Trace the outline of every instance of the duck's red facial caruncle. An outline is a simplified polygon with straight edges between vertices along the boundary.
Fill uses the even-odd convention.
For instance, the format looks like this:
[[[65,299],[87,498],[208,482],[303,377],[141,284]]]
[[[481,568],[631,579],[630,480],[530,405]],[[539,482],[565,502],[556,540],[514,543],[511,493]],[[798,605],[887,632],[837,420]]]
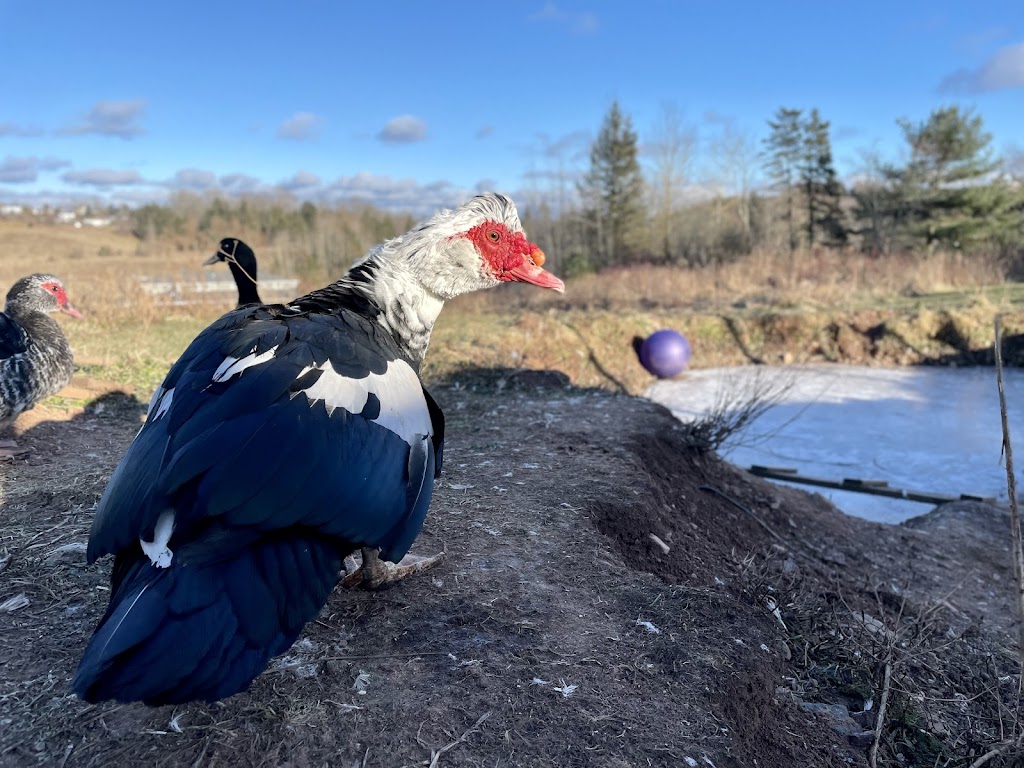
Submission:
[[[541,268],[546,258],[539,247],[527,240],[521,232],[511,232],[503,223],[488,221],[471,228],[465,236],[473,243],[487,265],[498,280],[524,282],[564,292],[564,284],[559,278]]]
[[[81,313],[72,306],[69,301],[65,289],[61,283],[53,281],[48,281],[41,284],[40,288],[44,291],[54,296],[57,302],[59,311],[75,318],[82,318]]]

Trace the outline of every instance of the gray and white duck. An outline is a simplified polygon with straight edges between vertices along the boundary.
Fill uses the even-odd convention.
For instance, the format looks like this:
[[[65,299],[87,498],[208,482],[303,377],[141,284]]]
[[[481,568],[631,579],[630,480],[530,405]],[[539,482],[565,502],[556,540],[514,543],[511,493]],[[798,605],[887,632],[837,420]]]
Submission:
[[[73,374],[74,362],[72,350],[59,325],[50,315],[59,311],[77,319],[82,316],[70,303],[62,281],[53,275],[40,273],[23,277],[14,284],[7,294],[4,310],[0,315],[0,432],[10,426],[21,413],[32,408],[38,401],[56,393],[68,384]],[[0,455],[9,455],[16,446],[11,440],[0,443]]]

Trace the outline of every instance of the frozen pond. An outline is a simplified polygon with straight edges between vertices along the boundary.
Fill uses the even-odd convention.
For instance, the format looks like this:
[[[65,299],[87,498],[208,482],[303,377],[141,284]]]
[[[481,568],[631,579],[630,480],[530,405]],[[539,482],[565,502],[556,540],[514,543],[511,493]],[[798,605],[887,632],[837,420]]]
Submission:
[[[775,367],[757,366],[690,371],[679,380],[655,382],[644,395],[669,408],[684,422],[704,414],[726,400],[734,401],[755,390],[779,392],[780,402],[735,437],[720,453],[739,467],[748,468],[754,464],[797,469],[800,474],[840,480],[847,478],[887,481],[891,487],[951,495],[965,493],[1007,500],[1005,468],[1001,460],[1001,431],[995,368],[966,368],[922,367],[890,369],[835,365]],[[823,494],[848,513],[878,521],[895,523],[933,508],[929,504],[799,484],[803,489]],[[1024,461],[1024,371],[1014,369],[1003,371],[1018,480]]]

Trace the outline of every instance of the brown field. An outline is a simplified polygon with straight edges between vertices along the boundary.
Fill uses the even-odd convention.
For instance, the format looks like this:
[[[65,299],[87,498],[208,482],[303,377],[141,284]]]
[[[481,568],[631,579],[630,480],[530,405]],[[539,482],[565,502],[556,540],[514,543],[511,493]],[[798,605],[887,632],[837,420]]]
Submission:
[[[660,327],[675,327],[688,336],[694,349],[693,367],[770,362],[844,361],[886,365],[973,360],[991,344],[992,314],[1003,311],[1008,336],[1024,332],[1024,286],[1005,280],[995,259],[942,252],[928,259],[907,255],[878,259],[854,252],[820,252],[795,254],[756,253],[737,263],[701,269],[646,267],[613,270],[568,281],[565,296],[512,285],[452,301],[436,327],[425,373],[429,377],[443,377],[465,366],[553,368],[566,372],[575,383],[637,393],[653,380],[636,362],[632,342]],[[216,244],[146,243],[113,229],[75,228],[0,219],[0,289],[26,273],[43,269],[58,274],[66,283],[73,301],[87,316],[81,321],[60,320],[73,344],[82,375],[123,382],[145,397],[198,331],[231,306],[208,303],[175,307],[161,306],[138,287],[142,276],[205,274],[200,266]],[[290,275],[286,251],[253,240],[263,271]],[[319,284],[307,276],[299,283],[302,291]]]

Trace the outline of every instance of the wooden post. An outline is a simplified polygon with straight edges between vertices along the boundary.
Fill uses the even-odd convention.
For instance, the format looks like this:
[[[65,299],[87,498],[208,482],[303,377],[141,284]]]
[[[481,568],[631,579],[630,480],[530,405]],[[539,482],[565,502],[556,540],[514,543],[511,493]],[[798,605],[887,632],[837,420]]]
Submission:
[[[1001,347],[1001,317],[998,313],[995,317],[995,337],[994,352],[1001,418],[1010,512],[1011,546],[1016,581],[1018,616],[1018,656],[1022,678],[1024,678],[1024,552],[1022,548],[1021,534],[1013,459],[1003,378]]]

